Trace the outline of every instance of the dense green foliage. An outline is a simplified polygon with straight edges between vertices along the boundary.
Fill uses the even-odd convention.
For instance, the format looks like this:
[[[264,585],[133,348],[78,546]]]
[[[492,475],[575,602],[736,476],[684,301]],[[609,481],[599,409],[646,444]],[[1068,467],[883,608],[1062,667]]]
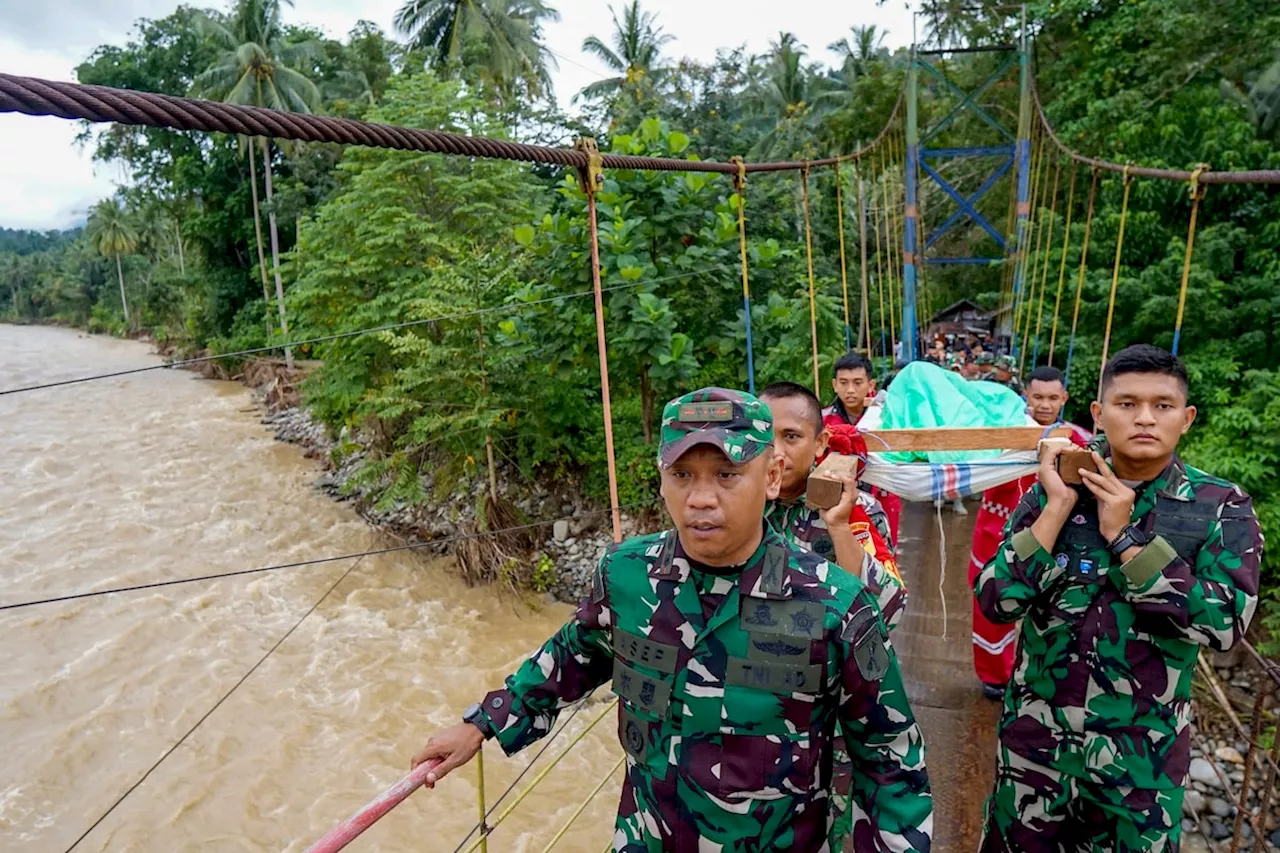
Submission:
[[[400,152],[294,145],[267,151],[276,194],[261,210],[276,222],[292,341],[395,324],[399,328],[346,338],[302,352],[324,364],[306,383],[307,403],[333,430],[375,442],[364,474],[389,503],[426,499],[425,471],[436,489],[486,466],[487,442],[522,475],[576,482],[598,499],[606,488],[586,198],[573,175],[556,169]],[[277,72],[307,93],[306,108],[400,124],[543,142],[591,133],[603,148],[622,153],[722,160],[736,154],[784,160],[853,150],[883,127],[904,84],[907,55],[885,49],[876,27],[855,27],[830,46],[840,64],[826,68],[784,31],[763,57],[726,49],[713,62],[673,61],[661,23],[635,3],[620,7],[613,33],[598,33],[583,45],[617,73],[579,93],[580,114],[570,119],[551,102],[541,25],[555,14],[542,2],[437,0],[405,6],[399,22],[411,49],[362,23],[342,43],[276,23],[267,50],[288,66]],[[235,138],[113,126],[85,130],[100,159],[120,163],[132,178],[118,199],[132,238],[103,242],[105,207],[82,236],[0,232],[0,313],[122,330],[121,278],[135,325],[190,349],[228,350],[279,340],[269,247],[260,255],[248,150]],[[1231,0],[1208,7],[1193,0],[1047,0],[1029,5],[1039,94],[1062,139],[1088,154],[1149,166],[1280,169],[1280,9],[1262,0]],[[615,171],[598,194],[599,243],[617,452],[625,504],[653,497],[653,433],[662,401],[692,386],[747,384],[736,194],[725,176]],[[1239,482],[1253,494],[1267,530],[1280,530],[1280,342],[1280,192],[1263,186],[1214,186],[1202,203],[1181,345],[1201,418],[1184,447],[1190,462]],[[756,381],[812,376],[802,178],[790,172],[752,176],[745,196]],[[1111,350],[1139,340],[1170,347],[1191,202],[1185,185],[1139,179],[1133,186],[1117,285]],[[82,81],[184,95],[233,76],[227,35],[247,9],[271,19],[273,0],[245,0],[213,27],[187,6],[158,21],[142,21],[128,45],[100,47],[78,71]],[[1055,364],[1071,349],[1072,416],[1081,421],[1097,377],[1120,220],[1122,178],[1101,175],[1076,340],[1066,340],[1090,174],[1078,169]],[[844,223],[837,220],[834,174],[820,169],[808,177],[822,369],[845,348],[839,232],[844,227],[855,339],[858,320],[858,184],[849,165],[841,171]],[[1018,21],[969,2],[929,2],[929,39],[940,45],[1013,42]],[[921,75],[920,127],[927,128],[950,112],[955,89],[972,90],[1001,66],[999,54],[961,54],[938,61],[939,75]],[[931,311],[963,297],[997,308],[1004,271],[998,265],[929,267],[921,299]],[[1047,361],[1071,170],[1063,161],[1051,249],[1036,260],[1048,289],[1035,356]],[[988,122],[964,112],[928,143],[936,147],[999,143]],[[991,237],[970,222],[939,239],[934,255],[999,255]],[[978,100],[995,120],[1017,126],[1016,64]],[[957,208],[926,180],[919,201],[927,232]],[[1012,182],[1004,178],[981,202],[985,216],[1003,226]],[[990,165],[958,160],[946,179],[972,193]],[[893,184],[871,184],[872,221],[893,203]],[[872,290],[872,333],[883,321]]]

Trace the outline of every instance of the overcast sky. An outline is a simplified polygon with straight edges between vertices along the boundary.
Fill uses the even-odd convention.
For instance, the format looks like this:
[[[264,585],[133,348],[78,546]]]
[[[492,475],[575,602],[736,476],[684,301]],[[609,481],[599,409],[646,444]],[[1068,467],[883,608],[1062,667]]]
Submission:
[[[764,52],[782,29],[795,33],[816,61],[833,62],[825,46],[847,35],[850,25],[874,23],[889,33],[885,43],[891,48],[910,44],[912,21],[905,0],[889,0],[882,6],[871,0],[643,0],[643,7],[657,13],[659,24],[676,39],[666,47],[667,56],[711,60],[717,48],[745,45],[752,52]],[[76,123],[54,118],[0,114],[0,226],[42,229],[67,227],[83,222],[86,210],[124,178],[117,167],[92,163],[89,152],[75,146]],[[73,68],[101,43],[125,44],[136,18],[161,18],[178,6],[177,0],[0,0],[0,72],[58,80],[73,80]],[[553,77],[558,99],[564,105],[582,86],[609,74],[598,60],[581,52],[583,38],[595,34],[607,41],[613,25],[606,0],[548,0],[561,14],[561,21],[548,27],[545,41],[560,65]],[[369,19],[391,34],[394,11],[404,0],[297,0],[285,19],[319,26],[339,39],[360,19]]]

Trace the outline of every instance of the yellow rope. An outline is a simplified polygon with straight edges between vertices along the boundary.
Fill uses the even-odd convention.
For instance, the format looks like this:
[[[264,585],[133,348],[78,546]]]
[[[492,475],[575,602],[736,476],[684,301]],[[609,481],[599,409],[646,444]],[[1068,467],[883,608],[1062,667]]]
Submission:
[[[544,848],[542,853],[549,853],[567,832],[577,819],[608,782],[625,761],[625,756],[619,758],[615,764],[604,776],[599,783],[587,796],[556,834]]]
[[[871,356],[872,336],[870,316],[870,303],[868,281],[869,273],[867,260],[866,231],[866,201],[863,182],[860,172],[860,160],[854,160],[855,176],[858,186],[860,262],[860,330],[866,331],[863,340],[867,355]]]
[[[1023,267],[1023,284],[1024,300],[1028,306],[1023,312],[1023,350],[1019,364],[1019,371],[1027,367],[1027,351],[1032,341],[1032,312],[1036,306],[1036,270],[1041,260],[1041,248],[1044,238],[1044,217],[1041,213],[1044,191],[1048,186],[1048,167],[1050,167],[1050,154],[1047,150],[1048,144],[1041,137],[1041,164],[1044,172],[1039,175],[1036,202],[1032,207],[1032,231],[1028,231],[1028,238],[1032,232],[1036,233],[1036,249]]]
[[[843,213],[842,206],[842,181],[839,166],[839,160],[833,166],[833,175],[835,179],[841,277],[845,329],[847,335],[851,335],[851,322],[848,290]],[[852,350],[852,341],[850,340],[847,348]]]
[[[1061,161],[1056,158],[1053,185],[1051,192],[1051,203],[1047,225],[1049,234],[1045,250],[1039,289],[1039,300],[1036,312],[1036,324],[1034,341],[1037,347],[1042,325],[1047,279],[1054,239],[1054,225],[1058,195],[1061,166]],[[1036,367],[1033,362],[1032,368]]]
[[[1101,382],[1102,372],[1105,368],[1109,350],[1112,327],[1124,237],[1127,220],[1128,206],[1132,181],[1129,165],[1125,165],[1123,176],[1124,184],[1121,212],[1109,299],[1100,367],[1097,398],[1101,399],[1102,387]]]
[[[1051,339],[1048,355],[1047,364],[1052,367],[1059,321],[1061,301],[1065,278],[1065,269],[1071,242],[1071,230],[1077,172],[1076,164],[1073,160],[1071,170],[1066,218],[1064,226],[1064,237],[1052,324]]]
[[[804,222],[808,268],[809,296],[811,327],[812,359],[814,386],[814,393],[820,397],[822,393],[819,384],[818,347],[816,321],[816,301],[811,228],[808,183],[809,170],[807,164],[801,171],[801,176],[803,192]]]
[[[880,209],[876,202],[876,191],[873,183],[871,190],[871,196],[875,242],[876,266],[876,287],[879,306],[880,332],[880,342],[883,356],[884,341],[886,337],[884,301],[883,273],[881,259]],[[868,340],[868,355],[874,350]]]
[[[1173,352],[1177,354],[1183,322],[1186,299],[1188,290],[1190,269],[1197,226],[1199,204],[1204,195],[1205,187],[1200,184],[1200,177],[1208,167],[1202,163],[1193,173],[1190,180],[1190,191],[1192,202],[1185,255],[1176,315]]]
[[[486,807],[484,763],[483,748],[477,752],[477,805],[481,831],[480,840],[480,853],[487,853],[487,835],[485,831]]]
[[[1033,128],[1033,138],[1030,143],[1032,149],[1029,168],[1030,190],[1028,197],[1029,208],[1024,231],[1019,230],[1026,235],[1026,242],[1022,245],[1015,262],[1014,277],[1012,284],[1015,309],[1012,337],[1014,342],[1018,340],[1027,303],[1027,286],[1026,267],[1031,255],[1028,245],[1034,232],[1035,214],[1038,198],[1038,181],[1043,145],[1038,144],[1039,140],[1035,135],[1038,125]],[[1017,286],[1020,280],[1022,285],[1020,291]]]
[[[880,194],[884,209],[885,245],[888,303],[889,358],[892,364],[896,350],[896,311],[894,299],[897,282],[893,246],[893,213],[888,188],[889,181],[886,152],[882,147],[880,159]]]
[[[1092,221],[1094,217],[1096,193],[1099,180],[1099,169],[1095,166],[1092,170],[1092,176],[1080,260],[1069,345],[1069,353],[1067,365],[1067,369],[1069,373],[1071,349],[1075,339],[1081,302],[1083,285],[1086,273]]]
[[[924,325],[932,316],[934,303],[932,290],[926,286],[927,267],[925,243],[927,233],[923,214],[925,209],[923,186],[917,179],[916,226],[916,244],[912,248],[921,293],[923,294],[923,317],[919,318],[918,323]],[[921,344],[922,355],[925,345],[922,339]]]
[[[473,853],[485,843],[488,834],[505,820],[544,779],[555,766],[606,716],[613,712],[617,705],[618,700],[616,698],[578,734],[565,747],[521,792],[501,814],[488,827],[488,833],[482,829],[481,837],[476,839],[463,853]]]
[[[1024,270],[1024,288],[1028,297],[1024,316],[1025,326],[1022,337],[1023,343],[1019,366],[1019,372],[1025,371],[1026,360],[1031,343],[1032,316],[1035,305],[1037,270],[1042,258],[1041,249],[1043,242],[1045,220],[1040,211],[1042,199],[1038,199],[1032,210],[1036,239],[1034,252],[1028,265],[1030,273],[1029,282],[1025,278],[1026,273]],[[1043,179],[1038,188],[1042,191],[1047,188],[1050,164],[1051,159],[1042,141],[1042,151]]]

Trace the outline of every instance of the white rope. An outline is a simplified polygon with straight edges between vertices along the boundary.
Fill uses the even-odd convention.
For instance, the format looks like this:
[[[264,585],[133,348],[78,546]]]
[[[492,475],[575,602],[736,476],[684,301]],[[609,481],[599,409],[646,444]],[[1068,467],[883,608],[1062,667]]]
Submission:
[[[943,616],[943,626],[941,638],[945,640],[947,636],[947,630],[948,618],[945,586],[946,566],[946,540],[945,531],[942,519],[942,503],[936,503],[935,508],[939,534],[939,550],[940,562],[938,586]]]

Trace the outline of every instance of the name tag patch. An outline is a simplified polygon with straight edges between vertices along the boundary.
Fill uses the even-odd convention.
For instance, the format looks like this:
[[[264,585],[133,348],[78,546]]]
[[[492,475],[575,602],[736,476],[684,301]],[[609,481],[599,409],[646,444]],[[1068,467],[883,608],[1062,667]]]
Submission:
[[[613,692],[642,711],[656,715],[664,713],[668,709],[672,686],[664,681],[644,675],[615,658],[612,684]]]
[[[782,693],[804,692],[815,693],[820,691],[822,679],[822,667],[817,665],[796,665],[765,662],[729,657],[725,684],[729,686],[746,687]]]
[[[776,634],[809,639],[817,639],[823,636],[825,609],[823,603],[797,600],[765,601],[744,597],[741,603],[740,626],[743,630]]]
[[[642,665],[672,675],[676,670],[677,650],[675,646],[653,641],[641,636],[616,628],[613,631],[613,647],[616,655],[620,655],[632,663]]]

